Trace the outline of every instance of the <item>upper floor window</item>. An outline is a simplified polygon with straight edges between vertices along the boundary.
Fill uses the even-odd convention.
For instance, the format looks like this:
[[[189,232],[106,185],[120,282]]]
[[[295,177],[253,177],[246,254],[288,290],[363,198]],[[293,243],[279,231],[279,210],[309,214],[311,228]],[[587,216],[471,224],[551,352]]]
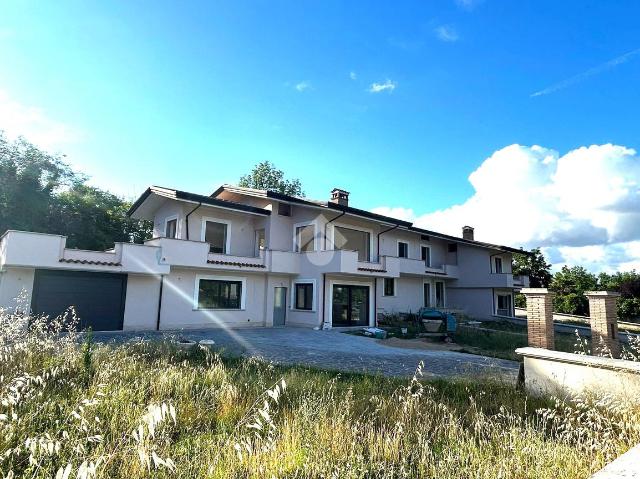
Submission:
[[[168,238],[176,238],[177,236],[177,218],[170,218],[172,219],[167,219],[165,223],[165,237]]]
[[[428,246],[423,246],[425,245],[421,246],[421,260],[424,261],[426,267],[430,267],[431,265],[431,248]]]
[[[405,242],[399,241],[398,244],[398,257],[403,258],[408,258],[408,249],[409,245]]]
[[[315,250],[315,226],[312,224],[307,225],[297,226],[295,229],[295,251],[300,252],[310,252]]]
[[[340,226],[334,226],[334,248],[340,250],[350,250],[358,252],[358,261],[369,261],[370,257],[370,233],[365,231],[348,228]]]
[[[202,240],[210,244],[210,252],[213,253],[228,254],[228,248],[229,239],[228,230],[228,224],[217,220],[203,220],[203,234]]]
[[[498,257],[497,257],[494,258],[495,266],[495,273],[503,273],[503,265],[502,258]]]

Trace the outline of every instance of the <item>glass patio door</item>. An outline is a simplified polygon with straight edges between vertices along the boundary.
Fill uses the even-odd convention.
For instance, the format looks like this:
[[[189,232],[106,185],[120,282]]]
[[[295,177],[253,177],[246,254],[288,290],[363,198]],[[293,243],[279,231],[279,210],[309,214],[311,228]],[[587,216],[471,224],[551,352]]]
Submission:
[[[332,322],[333,326],[367,326],[369,323],[369,287],[365,286],[347,285],[336,285],[333,286],[332,306]]]

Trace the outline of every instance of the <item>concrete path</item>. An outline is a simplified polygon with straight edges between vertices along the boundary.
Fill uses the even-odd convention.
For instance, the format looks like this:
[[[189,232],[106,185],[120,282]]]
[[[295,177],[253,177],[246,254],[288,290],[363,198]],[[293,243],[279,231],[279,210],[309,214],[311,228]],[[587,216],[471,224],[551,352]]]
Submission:
[[[342,333],[336,330],[326,331],[315,331],[310,329],[290,328],[265,328],[226,330],[222,329],[174,332],[153,332],[137,333],[123,332],[94,334],[96,341],[123,341],[136,337],[159,338],[165,335],[177,335],[194,340],[211,339],[226,352],[236,355],[256,356],[281,364],[307,365],[326,369],[353,372],[377,373],[390,376],[412,376],[420,361],[424,362],[423,374],[427,376],[491,375],[515,381],[519,366],[517,362],[448,351],[432,351],[400,348],[388,346],[374,339]]]

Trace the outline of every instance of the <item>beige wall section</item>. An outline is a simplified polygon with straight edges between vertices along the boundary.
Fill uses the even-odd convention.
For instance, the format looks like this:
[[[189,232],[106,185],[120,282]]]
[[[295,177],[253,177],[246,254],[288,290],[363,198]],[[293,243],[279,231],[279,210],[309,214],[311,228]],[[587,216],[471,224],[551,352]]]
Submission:
[[[490,288],[455,288],[449,287],[446,292],[447,296],[447,307],[454,309],[461,309],[467,315],[473,318],[483,319],[487,319],[492,317],[494,313],[493,308],[493,290]]]
[[[427,279],[419,278],[400,277],[395,279],[395,296],[383,296],[384,280],[379,277],[377,288],[377,306],[378,312],[383,312],[388,314],[397,313],[412,312],[416,313],[423,305],[423,283],[431,281]],[[434,291],[433,284],[430,291]]]
[[[266,275],[246,273],[240,274],[207,270],[181,269],[175,269],[165,277],[161,315],[161,329],[187,329],[229,327],[252,327],[265,325],[265,291]],[[245,309],[237,310],[196,310],[194,300],[196,275],[230,278],[240,280],[245,279]]]
[[[160,277],[136,275],[129,274],[127,280],[127,286],[123,327],[124,330],[154,330],[156,327],[158,303],[158,299],[160,288]]]
[[[4,272],[0,273],[0,308],[7,308],[14,311],[18,305],[16,301],[23,291],[25,292],[24,303],[19,305],[22,308],[30,309],[31,298],[33,287],[35,268],[14,268],[8,267]]]
[[[185,238],[184,227],[184,218],[185,214],[184,209],[184,203],[167,199],[156,211],[154,215],[154,222],[153,237],[165,237],[165,228],[166,220],[170,218],[177,218],[177,238]]]

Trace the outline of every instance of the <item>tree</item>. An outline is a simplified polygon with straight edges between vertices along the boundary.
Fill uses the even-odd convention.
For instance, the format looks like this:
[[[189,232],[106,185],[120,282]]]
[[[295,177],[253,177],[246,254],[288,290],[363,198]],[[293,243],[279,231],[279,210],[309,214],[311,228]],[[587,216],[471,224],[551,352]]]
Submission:
[[[527,275],[530,279],[530,286],[536,288],[544,288],[548,287],[552,279],[551,266],[547,261],[539,248],[535,248],[531,250],[532,255],[518,254],[513,254],[513,275]]]
[[[614,291],[619,292],[621,296],[617,301],[617,311],[618,319],[625,321],[637,321],[640,317],[640,274],[633,270],[629,272],[618,272],[614,274],[601,273],[598,278],[599,286],[599,290]]]
[[[560,313],[583,315],[588,315],[589,311],[587,298],[583,295],[587,291],[592,291],[597,289],[598,285],[597,277],[593,274],[588,272],[585,268],[578,266],[570,267],[564,266],[560,271],[556,272],[550,285],[550,289],[556,293],[554,300],[554,311]]]
[[[0,130],[0,234],[9,229],[61,234],[67,236],[67,245],[71,247],[102,250],[113,246],[114,241],[133,241],[140,242],[151,236],[151,226],[149,222],[133,220],[126,215],[129,203],[106,191],[86,185],[86,177],[74,171],[57,156],[45,152],[23,139],[10,143]]]
[[[276,168],[275,165],[267,161],[265,161],[257,164],[249,174],[241,177],[238,186],[265,190],[273,191],[293,196],[305,196],[299,179],[288,180],[284,179],[284,172]]]

